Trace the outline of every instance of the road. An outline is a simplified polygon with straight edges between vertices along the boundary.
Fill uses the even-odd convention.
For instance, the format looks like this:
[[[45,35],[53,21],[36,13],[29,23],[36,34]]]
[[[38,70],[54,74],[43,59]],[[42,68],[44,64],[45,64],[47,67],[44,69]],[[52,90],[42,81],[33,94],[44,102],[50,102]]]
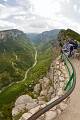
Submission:
[[[28,73],[34,66],[35,68],[35,66],[37,63],[37,51],[35,47],[34,46],[35,52],[35,62],[34,63],[25,73],[24,79],[21,81],[25,81],[27,78]]]
[[[54,120],[80,120],[80,61],[78,60],[74,60],[76,59],[72,60],[71,60],[73,65],[74,65],[76,72],[76,79],[77,77],[76,82],[76,86],[73,92],[74,93],[72,93],[70,98],[71,98],[70,104],[66,110],[59,116],[58,115],[57,119]]]
[[[14,82],[13,82],[7,86],[2,88],[0,91],[1,94],[6,88],[7,88],[11,86],[15,83],[17,84],[26,80],[27,78],[28,73],[34,66],[35,68],[35,66],[37,63],[37,51],[34,45],[35,53],[35,60],[33,64],[30,68],[29,67],[25,73],[24,78],[24,79],[20,81]],[[13,67],[14,65],[13,64],[15,63],[12,62]]]

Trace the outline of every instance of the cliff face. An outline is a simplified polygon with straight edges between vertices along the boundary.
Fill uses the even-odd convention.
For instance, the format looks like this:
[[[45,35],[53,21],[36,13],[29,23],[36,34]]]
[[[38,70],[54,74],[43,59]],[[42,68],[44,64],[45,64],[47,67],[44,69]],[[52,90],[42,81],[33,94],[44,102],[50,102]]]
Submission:
[[[40,79],[39,80],[38,84],[35,85],[33,91],[32,90],[33,96],[33,98],[36,98],[34,99],[32,99],[31,96],[27,95],[23,95],[17,98],[16,103],[15,101],[15,106],[12,110],[12,114],[13,120],[26,120],[39,110],[43,108],[51,103],[60,97],[64,94],[64,89],[65,83],[69,78],[64,62],[61,61],[60,57],[55,60],[55,61],[53,60],[51,64],[50,68],[46,76]],[[54,120],[54,118],[61,114],[62,111],[67,107],[69,100],[68,98],[66,101],[61,103],[58,105],[54,107],[44,114],[39,118],[36,120]]]
[[[25,33],[22,32],[22,31],[15,29],[10,30],[0,31],[0,42],[4,42],[9,38],[13,37],[13,39],[14,39],[20,35]]]
[[[2,88],[7,86],[13,82],[15,82],[23,79],[24,77],[25,72],[34,62],[34,49],[32,43],[27,38],[26,34],[21,31],[16,29],[14,29],[10,30],[0,31],[0,89],[2,89]]]
[[[36,34],[31,33],[27,34],[30,39],[35,43],[38,44],[42,42],[54,41],[54,43],[57,39],[57,37],[59,33],[60,29],[53,29],[55,30],[46,31],[39,34],[35,33]]]

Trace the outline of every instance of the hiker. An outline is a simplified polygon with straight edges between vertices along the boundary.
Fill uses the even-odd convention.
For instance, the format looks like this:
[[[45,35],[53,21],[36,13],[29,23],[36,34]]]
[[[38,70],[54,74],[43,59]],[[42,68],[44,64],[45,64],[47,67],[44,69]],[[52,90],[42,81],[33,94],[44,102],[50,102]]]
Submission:
[[[77,41],[73,39],[69,39],[67,43],[65,43],[62,49],[63,52],[69,57],[73,55],[74,54],[74,50],[80,47],[77,42]]]
[[[65,43],[62,49],[62,50],[68,57],[72,56],[74,48],[72,43],[71,45],[68,41],[66,44]]]
[[[71,39],[69,42],[69,43],[73,45],[74,49],[77,49],[78,48],[78,44],[76,40]]]

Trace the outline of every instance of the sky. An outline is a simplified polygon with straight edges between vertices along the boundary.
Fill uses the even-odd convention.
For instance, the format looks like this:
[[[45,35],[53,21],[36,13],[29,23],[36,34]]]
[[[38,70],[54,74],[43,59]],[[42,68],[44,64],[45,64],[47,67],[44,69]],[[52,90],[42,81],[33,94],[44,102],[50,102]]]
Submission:
[[[80,1],[78,0],[0,0],[0,30],[11,29],[18,29],[23,31],[27,33],[37,32],[37,33],[49,30],[56,29],[65,29],[69,28],[76,31],[76,32],[80,33]]]

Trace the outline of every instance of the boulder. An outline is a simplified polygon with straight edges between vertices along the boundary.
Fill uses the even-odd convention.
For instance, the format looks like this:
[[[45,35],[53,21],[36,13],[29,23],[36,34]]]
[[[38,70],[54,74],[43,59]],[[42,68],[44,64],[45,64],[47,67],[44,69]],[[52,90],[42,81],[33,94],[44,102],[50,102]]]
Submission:
[[[26,107],[26,111],[27,109],[29,112],[29,110],[38,106],[37,102],[32,102],[34,103],[27,103]]]
[[[34,88],[34,92],[37,94],[39,94],[39,93],[41,89],[41,88],[40,84],[36,84]]]
[[[35,101],[28,95],[23,95],[21,96],[16,100],[15,105],[16,106],[21,104],[25,104],[26,106],[27,103],[31,103]]]
[[[45,116],[45,120],[54,120],[52,119],[56,118],[57,114],[57,112],[55,111],[48,111]]]
[[[38,101],[38,104],[41,105],[45,104],[47,102],[43,101]]]
[[[65,81],[64,77],[60,76],[59,75],[59,80],[60,82],[64,82]]]
[[[26,108],[25,104],[22,104],[17,106],[12,109],[12,116],[15,117],[15,116],[19,115],[19,114],[24,112]]]
[[[61,87],[58,91],[57,95],[60,96],[62,96],[64,93]]]
[[[60,63],[57,59],[56,64],[57,65],[61,64]]]
[[[42,90],[40,94],[40,96],[47,96],[47,89],[43,90]]]
[[[38,99],[38,101],[45,101],[45,96],[39,96]]]
[[[48,89],[48,88],[50,84],[50,80],[48,78],[44,77],[43,77],[42,90],[47,89]]]

